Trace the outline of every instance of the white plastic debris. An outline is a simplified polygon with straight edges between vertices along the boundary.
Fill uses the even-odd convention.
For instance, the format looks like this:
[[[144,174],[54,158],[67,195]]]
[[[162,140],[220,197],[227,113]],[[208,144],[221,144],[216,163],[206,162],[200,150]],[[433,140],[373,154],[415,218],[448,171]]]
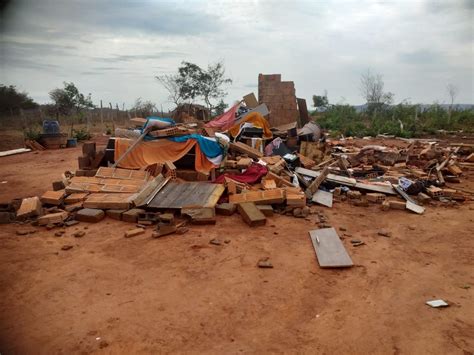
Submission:
[[[448,303],[443,300],[439,299],[437,300],[435,300],[427,301],[426,304],[434,308],[443,307],[448,307],[449,305]]]

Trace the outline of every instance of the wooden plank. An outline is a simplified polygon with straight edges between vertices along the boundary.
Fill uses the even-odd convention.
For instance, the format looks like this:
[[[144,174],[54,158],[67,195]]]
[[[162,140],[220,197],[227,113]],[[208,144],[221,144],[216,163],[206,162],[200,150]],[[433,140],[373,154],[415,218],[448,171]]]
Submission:
[[[159,191],[162,188],[170,181],[170,178],[165,178],[160,174],[154,179],[150,181],[144,186],[140,192],[136,194],[132,201],[135,206],[143,206],[147,204]]]
[[[312,243],[316,253],[319,264],[321,268],[328,268],[349,267],[353,266],[353,263],[338,235],[334,228],[322,228],[324,229],[313,230],[309,232]]]
[[[314,179],[314,180],[305,191],[308,197],[309,198],[310,198],[317,192],[319,187],[321,184],[326,178],[329,173],[329,168],[325,167],[319,176]]]
[[[266,218],[264,214],[259,210],[253,202],[246,202],[240,203],[237,207],[238,211],[242,218],[248,225],[252,227],[264,225],[266,224]]]
[[[357,184],[357,180],[353,178],[349,178],[342,176],[329,173],[326,178],[328,181],[336,183],[347,186],[354,186]],[[315,171],[299,167],[298,167],[294,170],[298,173],[309,177],[317,178],[321,173],[320,171]]]
[[[333,204],[333,193],[322,190],[318,190],[313,196],[311,201],[331,208]]]
[[[310,122],[310,120],[307,108],[306,100],[303,98],[298,98],[296,99],[297,101],[298,107],[301,123],[303,125],[309,122]]]
[[[1,157],[18,154],[29,152],[31,151],[31,149],[25,148],[18,148],[20,149],[16,149],[5,151],[0,152],[0,157]]]
[[[151,129],[147,128],[143,130],[143,132],[127,149],[114,163],[112,166],[113,168],[117,168],[118,167],[120,162],[131,152],[136,148],[136,147],[144,138],[149,132],[150,130]]]
[[[396,193],[392,187],[393,186],[387,185],[375,184],[371,184],[359,182],[357,182],[354,186],[355,188],[367,191],[376,192],[392,195],[396,195]]]
[[[216,205],[218,201],[224,192],[225,190],[225,186],[222,184],[217,184],[214,188],[210,195],[209,195],[205,204],[204,203],[204,207],[210,207],[214,208]]]
[[[271,179],[275,181],[278,184],[276,185],[283,186],[294,187],[294,185],[290,182],[284,179],[280,176],[270,171],[269,171],[266,176],[267,179]]]
[[[249,146],[241,142],[237,142],[235,143],[230,143],[229,145],[229,149],[232,150],[236,151],[243,154],[247,154],[250,158],[258,159],[262,157],[263,157],[263,153],[262,153],[256,149]]]

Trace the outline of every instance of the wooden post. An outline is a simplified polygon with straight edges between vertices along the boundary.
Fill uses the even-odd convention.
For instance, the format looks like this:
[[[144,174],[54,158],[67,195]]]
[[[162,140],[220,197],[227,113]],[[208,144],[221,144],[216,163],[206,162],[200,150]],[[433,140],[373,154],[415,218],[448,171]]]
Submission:
[[[113,114],[113,107],[111,102],[109,102],[110,110],[110,115],[112,123],[112,129],[114,133],[115,131],[115,124]]]
[[[104,124],[103,117],[103,109],[102,100],[100,100],[100,116],[102,128],[103,128]]]

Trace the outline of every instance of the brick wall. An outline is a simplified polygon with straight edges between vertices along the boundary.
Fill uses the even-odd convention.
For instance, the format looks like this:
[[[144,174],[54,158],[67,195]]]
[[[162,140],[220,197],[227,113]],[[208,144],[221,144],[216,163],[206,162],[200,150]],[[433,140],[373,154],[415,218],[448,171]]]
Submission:
[[[259,103],[265,103],[268,107],[270,111],[269,122],[271,126],[277,126],[297,121],[299,116],[295,92],[294,82],[290,81],[281,81],[281,74],[275,74],[267,75],[259,74],[258,87],[258,95]]]

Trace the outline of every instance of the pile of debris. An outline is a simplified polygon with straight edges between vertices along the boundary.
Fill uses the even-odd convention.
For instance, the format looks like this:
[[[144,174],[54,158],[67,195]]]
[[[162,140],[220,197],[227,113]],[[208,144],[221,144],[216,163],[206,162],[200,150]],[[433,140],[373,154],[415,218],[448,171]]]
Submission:
[[[434,141],[412,140],[402,149],[380,145],[367,145],[361,148],[356,147],[351,139],[329,141],[315,123],[308,123],[298,130],[296,123],[271,128],[266,116],[270,113],[265,103],[258,104],[253,94],[249,94],[226,113],[207,123],[198,122],[176,124],[173,120],[160,118],[132,119],[133,129],[117,131],[117,137],[111,138],[105,150],[97,151],[94,142],[84,143],[78,171],[64,173],[61,180],[53,183],[53,188],[39,197],[27,198],[2,207],[0,218],[2,222],[29,220],[35,224],[51,229],[57,226],[68,226],[81,222],[100,222],[105,216],[133,224],[133,228],[125,228],[124,237],[131,237],[144,233],[147,228],[154,228],[153,237],[160,237],[175,233],[186,233],[191,224],[216,224],[216,214],[227,216],[238,213],[244,222],[252,227],[264,225],[267,219],[277,213],[303,218],[310,214],[312,204],[331,208],[335,202],[348,203],[359,208],[378,203],[382,210],[398,209],[422,214],[427,204],[434,203],[456,204],[471,197],[447,184],[457,183],[464,169],[471,169],[474,165],[473,145],[456,144],[444,147]],[[324,250],[325,238],[339,240],[332,227],[309,232],[317,253]],[[319,258],[321,266],[351,266],[352,262],[344,256],[345,261],[327,265]]]

